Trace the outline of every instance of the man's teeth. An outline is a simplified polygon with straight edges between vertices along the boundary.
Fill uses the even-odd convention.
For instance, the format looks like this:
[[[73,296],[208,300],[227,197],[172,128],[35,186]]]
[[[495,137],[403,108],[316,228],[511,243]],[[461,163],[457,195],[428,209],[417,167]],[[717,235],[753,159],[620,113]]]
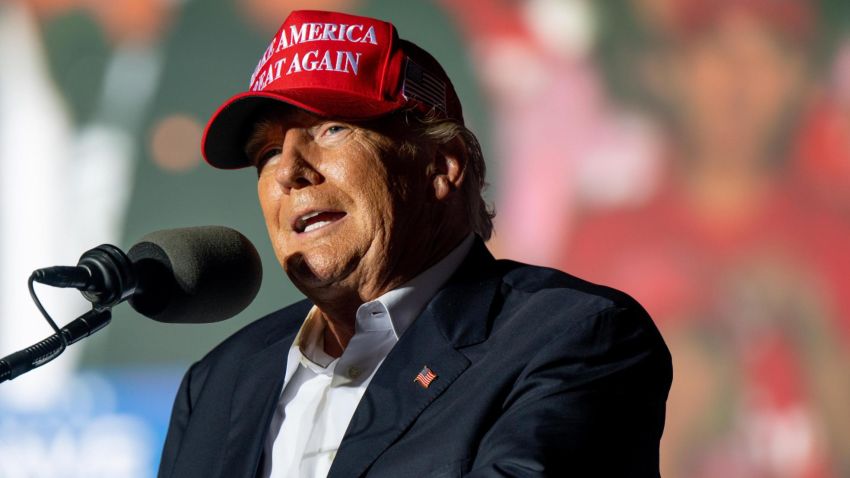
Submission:
[[[305,221],[320,214],[321,212],[322,211],[317,211],[305,215],[300,218],[301,221]]]
[[[305,233],[314,230],[318,229],[322,227],[331,223],[333,221],[321,221],[314,223],[307,226],[304,230]]]

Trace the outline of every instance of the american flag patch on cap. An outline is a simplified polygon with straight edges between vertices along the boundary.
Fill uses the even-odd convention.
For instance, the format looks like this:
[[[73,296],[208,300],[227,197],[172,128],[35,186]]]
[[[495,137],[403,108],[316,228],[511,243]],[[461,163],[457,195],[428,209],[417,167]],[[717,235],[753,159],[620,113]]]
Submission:
[[[424,388],[428,388],[433,381],[437,378],[437,374],[436,374],[430,369],[425,365],[422,370],[418,373],[414,380],[414,381]]]
[[[445,114],[446,112],[446,86],[444,82],[408,58],[406,59],[405,74],[405,78],[402,87],[402,93],[405,98],[409,100],[416,100],[435,108]]]

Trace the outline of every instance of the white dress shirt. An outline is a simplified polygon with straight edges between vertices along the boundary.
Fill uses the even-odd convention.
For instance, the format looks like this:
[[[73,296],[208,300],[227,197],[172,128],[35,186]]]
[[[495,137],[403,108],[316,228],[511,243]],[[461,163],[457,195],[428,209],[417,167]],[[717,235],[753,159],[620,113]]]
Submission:
[[[473,238],[472,233],[443,259],[404,285],[360,306],[356,313],[354,334],[340,357],[334,358],[325,353],[323,339],[325,325],[314,306],[308,314],[288,354],[283,389],[270,426],[265,445],[265,457],[262,476],[270,478],[297,477],[307,478],[326,477],[350,421],[358,404],[377,369],[404,332],[436,293],[460,265],[472,246]]]

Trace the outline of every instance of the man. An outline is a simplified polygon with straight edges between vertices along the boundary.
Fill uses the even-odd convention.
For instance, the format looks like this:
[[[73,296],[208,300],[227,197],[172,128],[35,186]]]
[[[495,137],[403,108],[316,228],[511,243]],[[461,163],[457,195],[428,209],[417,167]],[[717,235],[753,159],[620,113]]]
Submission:
[[[482,243],[491,235],[491,215],[483,202],[484,161],[474,136],[464,127],[460,103],[445,72],[429,54],[399,37],[391,24],[368,18],[325,12],[292,12],[268,47],[251,79],[250,90],[227,101],[209,122],[203,144],[206,161],[220,168],[257,167],[260,202],[275,253],[288,276],[308,298],[247,326],[190,368],[179,390],[160,468],[160,477],[331,477],[568,476],[658,476],[658,450],[671,374],[670,356],[655,326],[640,306],[625,294],[582,281],[557,271],[493,259]]]

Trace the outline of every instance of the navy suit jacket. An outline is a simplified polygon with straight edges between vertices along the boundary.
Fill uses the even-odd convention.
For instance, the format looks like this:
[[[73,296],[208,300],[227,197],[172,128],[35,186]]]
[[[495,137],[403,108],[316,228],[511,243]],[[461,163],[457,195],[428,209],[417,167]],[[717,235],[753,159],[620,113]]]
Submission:
[[[586,282],[555,270],[494,259],[478,240],[463,264],[405,332],[375,374],[351,420],[330,471],[329,477],[522,477],[529,476],[658,477],[659,440],[665,419],[665,404],[672,377],[671,357],[657,329],[642,307],[625,293]],[[237,332],[189,369],[177,394],[158,477],[162,478],[236,478],[256,476],[269,424],[281,391],[288,350],[312,303],[305,300],[273,313]],[[425,365],[438,376],[426,389],[413,380]]]

